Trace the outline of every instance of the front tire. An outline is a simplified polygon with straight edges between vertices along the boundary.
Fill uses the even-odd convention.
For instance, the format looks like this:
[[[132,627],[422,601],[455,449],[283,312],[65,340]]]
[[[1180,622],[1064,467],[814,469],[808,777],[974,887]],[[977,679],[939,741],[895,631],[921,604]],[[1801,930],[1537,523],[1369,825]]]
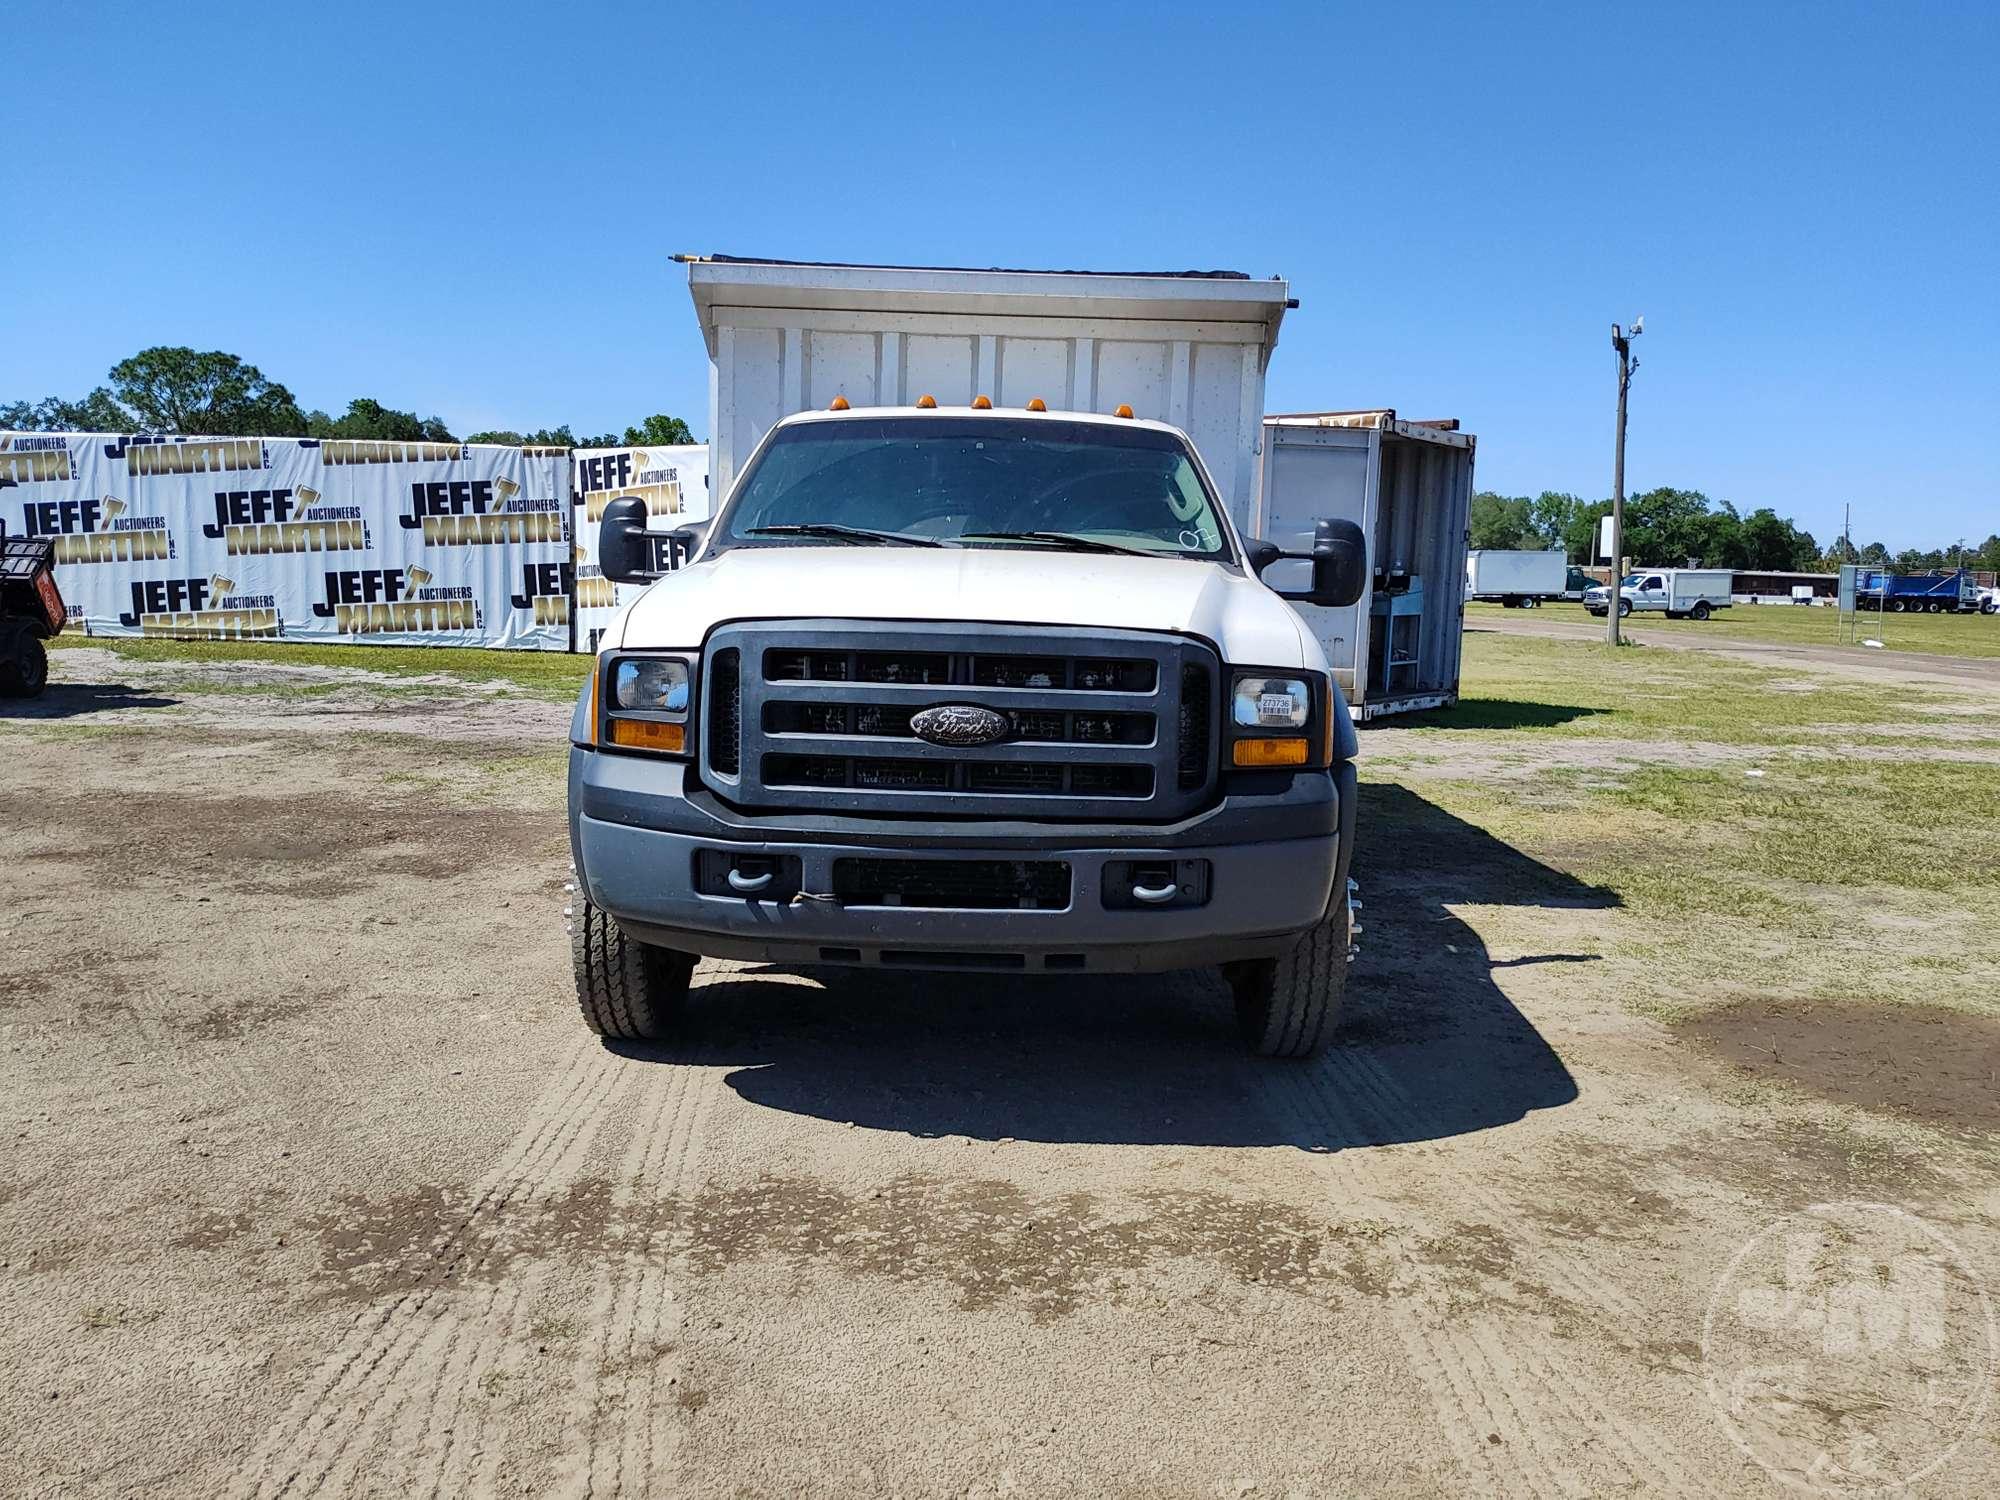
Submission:
[[[1328,916],[1299,937],[1291,950],[1275,958],[1253,960],[1231,967],[1230,978],[1240,1030],[1250,1050],[1264,1057],[1306,1059],[1319,1055],[1335,1031],[1344,997],[1349,941],[1349,905],[1344,896],[1337,897]]]
[[[1618,607],[1618,614],[1621,619],[1629,617],[1633,611],[1632,601],[1625,599],[1620,601]]]
[[[31,627],[21,626],[6,634],[0,634],[0,696],[30,698],[40,695],[46,686],[48,675],[47,653],[42,640]]]
[[[696,957],[641,942],[627,936],[610,915],[594,905],[579,892],[574,899],[575,914],[572,920],[572,951],[579,1005],[587,1025],[602,1038],[621,1040],[658,1040],[671,1034],[681,1011],[697,961]]]

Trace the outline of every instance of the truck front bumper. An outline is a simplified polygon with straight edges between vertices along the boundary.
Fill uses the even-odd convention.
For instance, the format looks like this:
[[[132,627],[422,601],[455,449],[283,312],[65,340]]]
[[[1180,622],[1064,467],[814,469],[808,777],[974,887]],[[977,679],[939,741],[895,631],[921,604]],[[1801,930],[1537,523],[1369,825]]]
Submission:
[[[1172,826],[1108,827],[816,817],[751,818],[714,800],[680,764],[575,749],[570,770],[571,832],[580,885],[588,898],[639,940],[706,956],[791,964],[852,964],[939,968],[1119,972],[1167,970],[1279,954],[1325,915],[1352,839],[1354,770],[1350,762],[1327,774],[1296,775],[1275,795],[1227,797],[1206,813]],[[1068,905],[988,908],[844,904],[834,898],[834,862],[846,859],[1053,862],[1068,866]],[[1154,908],[1130,904],[1126,872],[1135,864],[1199,872],[1200,900]],[[785,875],[771,897],[717,891],[717,876],[733,870],[754,874],[776,869]]]

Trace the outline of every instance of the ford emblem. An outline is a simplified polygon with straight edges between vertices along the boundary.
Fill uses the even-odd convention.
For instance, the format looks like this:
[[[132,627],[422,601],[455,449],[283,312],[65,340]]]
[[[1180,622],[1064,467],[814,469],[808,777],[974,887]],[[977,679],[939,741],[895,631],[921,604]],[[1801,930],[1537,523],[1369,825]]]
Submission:
[[[914,714],[910,721],[913,732],[925,741],[941,746],[974,747],[995,744],[1008,737],[1013,727],[1007,715],[977,705],[946,704],[932,707]]]

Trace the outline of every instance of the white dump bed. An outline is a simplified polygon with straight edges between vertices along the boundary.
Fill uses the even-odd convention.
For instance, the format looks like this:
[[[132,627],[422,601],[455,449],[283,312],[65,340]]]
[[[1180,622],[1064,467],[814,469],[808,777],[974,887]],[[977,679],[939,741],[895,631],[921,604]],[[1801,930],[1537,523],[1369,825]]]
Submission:
[[[1240,528],[1247,532],[1253,511],[1266,365],[1290,297],[1287,283],[1224,273],[1119,274],[806,264],[722,257],[682,257],[711,361],[711,485],[719,501],[758,441],[781,417],[845,398],[852,407],[910,405],[926,394],[947,407],[987,395],[997,407],[1023,407],[1039,397],[1049,409],[1112,413],[1122,403],[1138,417],[1166,421],[1190,434]]]
[[[1520,596],[1554,596],[1563,593],[1566,585],[1568,565],[1566,553],[1558,550],[1511,550],[1481,549],[1468,552],[1466,563],[1466,593],[1477,598]]]

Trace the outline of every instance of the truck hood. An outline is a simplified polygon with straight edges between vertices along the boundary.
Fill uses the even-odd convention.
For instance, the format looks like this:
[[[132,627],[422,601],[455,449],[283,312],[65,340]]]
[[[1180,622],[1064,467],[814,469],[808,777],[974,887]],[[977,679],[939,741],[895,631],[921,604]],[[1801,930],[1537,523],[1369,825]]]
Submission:
[[[952,621],[1152,630],[1195,635],[1216,643],[1226,661],[1250,665],[1326,670],[1322,649],[1287,603],[1254,578],[1208,563],[1030,549],[809,546],[734,548],[680,570],[650,586],[607,631],[605,642],[629,648],[692,648],[700,645],[711,628],[726,621],[770,618]]]

